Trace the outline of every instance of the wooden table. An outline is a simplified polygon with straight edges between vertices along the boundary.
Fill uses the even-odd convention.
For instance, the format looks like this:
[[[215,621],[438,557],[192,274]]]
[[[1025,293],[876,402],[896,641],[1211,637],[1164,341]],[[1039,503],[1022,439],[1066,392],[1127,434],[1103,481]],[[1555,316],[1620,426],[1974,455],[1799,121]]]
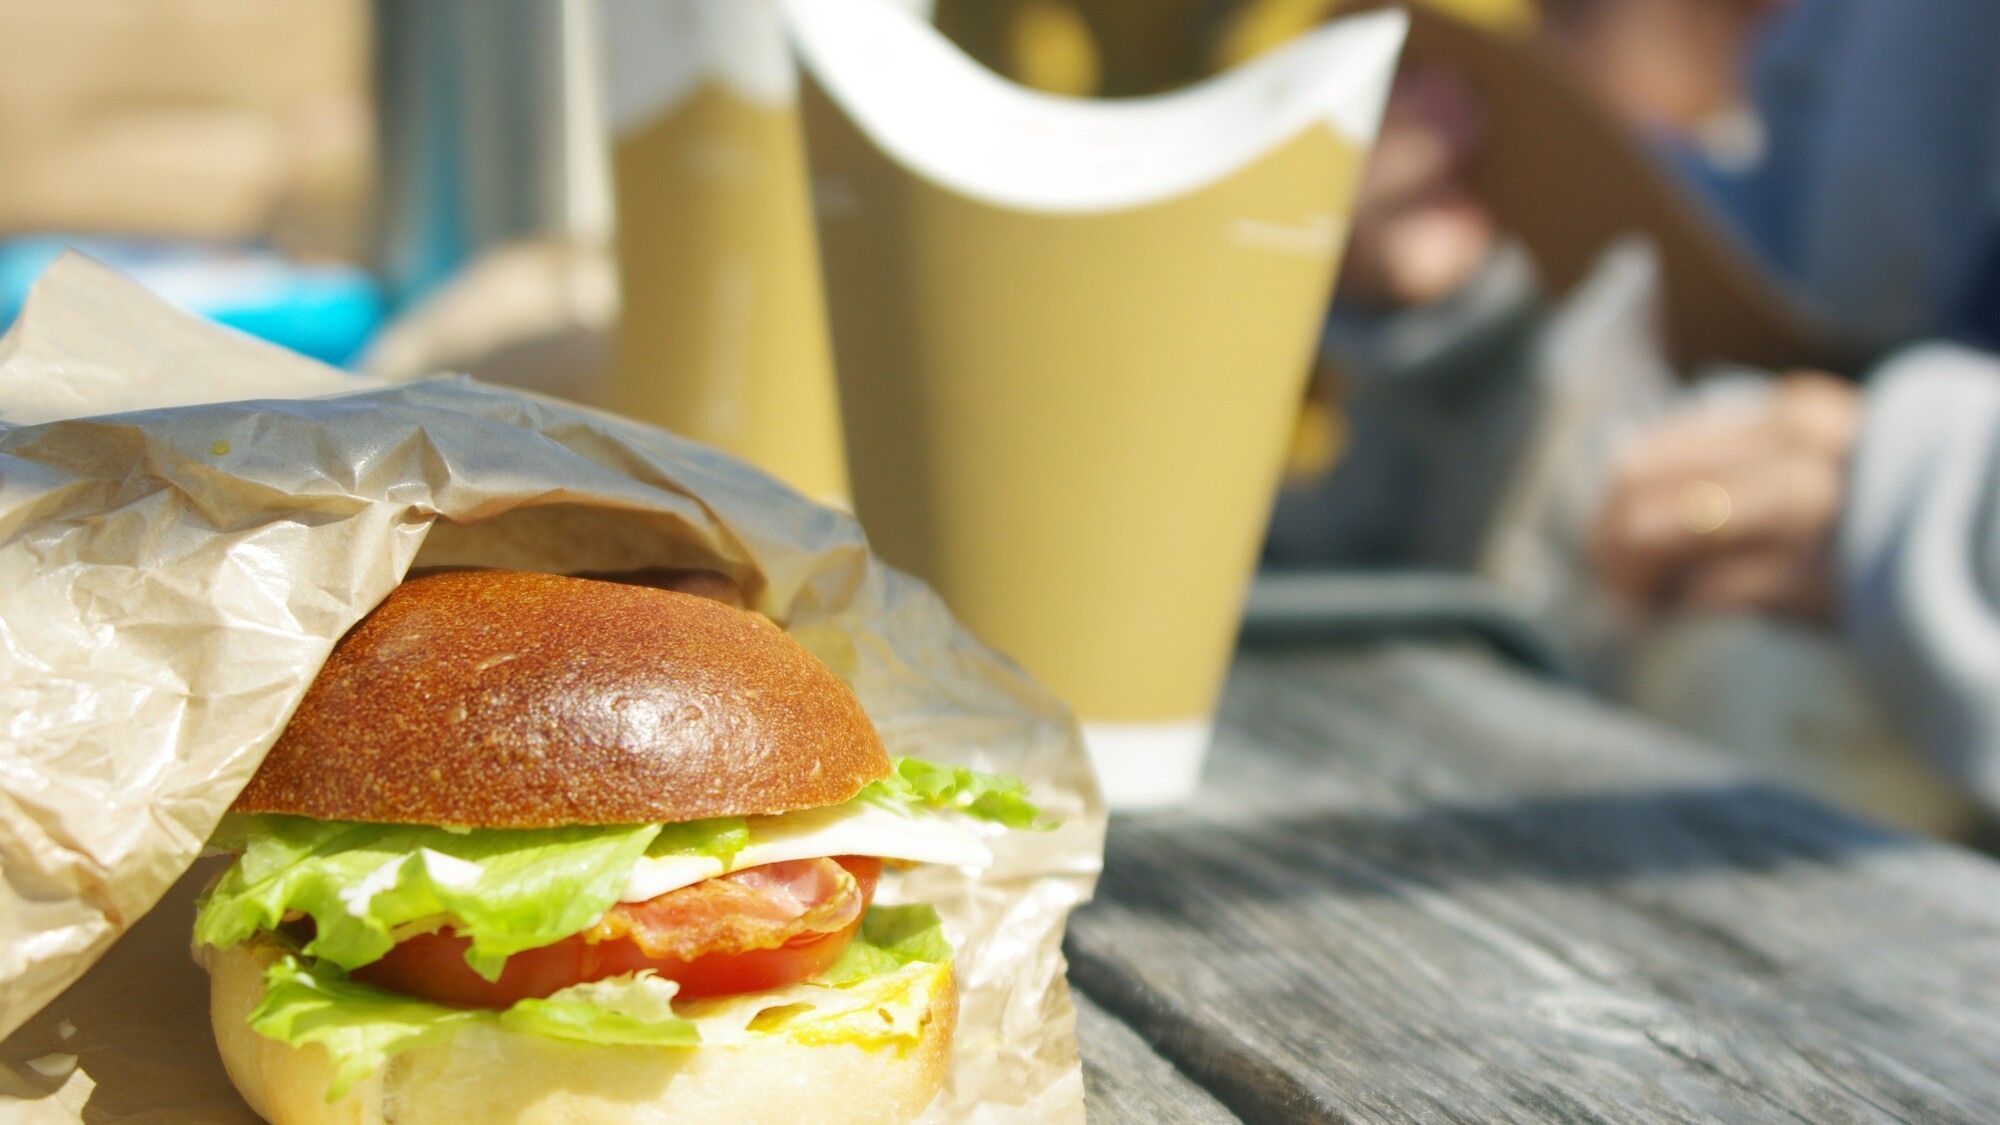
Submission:
[[[1074,916],[1067,941],[1093,1122],[1269,1122],[2000,1121],[2000,863],[1874,826],[1745,775],[1712,751],[1462,649],[1392,647],[1243,655],[1234,667],[1202,796],[1185,811],[1114,820],[1098,900]]]

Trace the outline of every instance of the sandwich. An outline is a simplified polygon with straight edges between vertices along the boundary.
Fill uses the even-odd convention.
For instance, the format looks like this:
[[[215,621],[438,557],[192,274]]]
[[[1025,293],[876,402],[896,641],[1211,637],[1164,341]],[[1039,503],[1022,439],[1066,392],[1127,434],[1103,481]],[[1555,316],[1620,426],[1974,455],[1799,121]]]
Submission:
[[[193,941],[211,976],[211,1017],[226,1070],[252,1108],[271,1122],[889,1122],[913,1119],[941,1088],[958,1006],[949,946],[930,907],[872,903],[884,866],[990,864],[992,834],[1036,825],[1039,815],[1018,780],[888,755],[850,688],[768,619],[713,598],[625,582],[469,569],[409,579],[337,644],[293,717],[210,841],[235,858],[201,898]]]

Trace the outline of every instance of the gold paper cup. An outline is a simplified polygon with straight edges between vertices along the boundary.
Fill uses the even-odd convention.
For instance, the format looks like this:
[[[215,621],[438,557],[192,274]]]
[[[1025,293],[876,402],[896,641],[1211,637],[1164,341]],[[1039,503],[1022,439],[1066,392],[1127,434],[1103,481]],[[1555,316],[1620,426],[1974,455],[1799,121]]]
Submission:
[[[1088,102],[1031,94],[979,68],[925,25],[870,0],[794,0],[786,9],[807,73],[802,95],[856,512],[882,556],[930,581],[974,632],[1014,657],[1076,706],[1108,800],[1122,809],[1172,804],[1194,792],[1249,577],[1331,287],[1362,163],[1372,141],[1406,23],[1396,12],[1335,24],[1247,67],[1182,93],[1122,102]]]
[[[845,504],[847,488],[796,101],[796,72],[776,10],[764,0],[617,0],[604,8],[623,308],[616,340],[616,369],[604,406],[732,452],[816,498]]]

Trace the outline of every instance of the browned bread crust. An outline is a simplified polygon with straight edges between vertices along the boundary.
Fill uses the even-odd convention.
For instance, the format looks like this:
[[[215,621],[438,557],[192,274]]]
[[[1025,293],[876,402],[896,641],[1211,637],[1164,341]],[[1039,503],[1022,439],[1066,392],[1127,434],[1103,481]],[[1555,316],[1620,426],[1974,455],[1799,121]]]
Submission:
[[[232,807],[236,812],[297,814],[321,819],[504,828],[654,822],[775,813],[842,802],[891,769],[878,735],[849,688],[813,655],[768,620],[701,597],[640,586],[521,572],[478,570],[440,573],[406,581],[340,641],[268,757]]]

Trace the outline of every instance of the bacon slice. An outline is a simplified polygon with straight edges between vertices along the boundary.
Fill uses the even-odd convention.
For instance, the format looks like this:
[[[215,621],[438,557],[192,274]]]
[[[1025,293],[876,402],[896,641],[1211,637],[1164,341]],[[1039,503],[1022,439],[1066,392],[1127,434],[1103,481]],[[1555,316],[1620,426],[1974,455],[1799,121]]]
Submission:
[[[744,869],[663,894],[645,902],[616,904],[582,937],[587,944],[628,938],[650,957],[692,959],[699,955],[775,948],[800,935],[838,931],[853,923],[865,907],[865,897],[854,876],[831,858],[784,861]]]

